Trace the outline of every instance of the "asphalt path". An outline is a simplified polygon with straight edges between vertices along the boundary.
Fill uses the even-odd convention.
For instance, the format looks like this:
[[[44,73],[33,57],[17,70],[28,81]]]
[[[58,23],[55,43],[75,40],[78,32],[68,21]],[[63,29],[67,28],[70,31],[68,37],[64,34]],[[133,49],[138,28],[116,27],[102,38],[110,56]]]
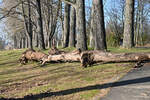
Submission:
[[[148,63],[143,66],[143,67],[131,70],[130,72],[117,82],[113,83],[111,87],[110,92],[103,98],[100,100],[150,100],[150,63]]]

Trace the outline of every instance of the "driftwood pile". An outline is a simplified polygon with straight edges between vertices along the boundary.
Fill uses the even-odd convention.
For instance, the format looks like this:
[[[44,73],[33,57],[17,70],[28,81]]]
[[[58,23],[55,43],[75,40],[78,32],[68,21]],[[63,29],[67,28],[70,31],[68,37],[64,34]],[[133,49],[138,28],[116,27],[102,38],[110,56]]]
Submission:
[[[150,61],[150,53],[114,53],[98,51],[97,50],[91,51],[87,51],[81,52],[80,48],[71,52],[69,52],[61,51],[56,48],[52,48],[48,53],[49,53],[48,55],[44,53],[35,51],[33,50],[28,50],[23,53],[21,59],[20,57],[20,62],[25,63],[27,63],[28,60],[32,60],[41,61],[42,65],[43,65],[48,62],[81,62],[81,66],[85,67],[90,66],[95,63],[102,63],[100,64],[109,63],[113,63],[130,62],[137,62],[136,67],[138,67],[142,65],[141,63],[144,63],[146,61]]]

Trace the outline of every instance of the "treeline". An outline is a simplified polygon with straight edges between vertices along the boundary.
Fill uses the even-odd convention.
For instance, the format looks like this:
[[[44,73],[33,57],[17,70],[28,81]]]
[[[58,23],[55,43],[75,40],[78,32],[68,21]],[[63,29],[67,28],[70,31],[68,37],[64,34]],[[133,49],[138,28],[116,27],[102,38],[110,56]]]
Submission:
[[[149,41],[150,37],[149,35],[150,31],[149,26],[150,28],[149,20],[150,22],[149,14],[150,16],[150,4],[149,0],[112,0],[111,6],[106,4],[108,0],[48,0],[3,0],[1,5],[0,12],[1,13],[0,20],[5,23],[5,32],[7,32],[9,37],[14,43],[14,48],[30,48],[37,47],[40,49],[44,49],[49,48],[53,46],[72,47],[80,48],[82,50],[87,50],[88,46],[89,46],[98,50],[107,50],[107,46],[118,46],[122,45],[125,48],[131,48],[139,45],[143,45]]]

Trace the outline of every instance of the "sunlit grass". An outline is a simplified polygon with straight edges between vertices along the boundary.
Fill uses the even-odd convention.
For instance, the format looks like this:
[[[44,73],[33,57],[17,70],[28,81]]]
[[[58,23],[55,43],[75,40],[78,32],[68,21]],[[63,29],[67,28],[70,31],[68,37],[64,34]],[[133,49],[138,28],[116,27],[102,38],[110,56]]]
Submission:
[[[133,48],[129,49],[119,48],[110,47],[107,49],[111,51],[109,52],[122,53],[135,52],[150,52],[150,48]]]
[[[23,97],[30,94],[34,95],[43,93],[48,92],[64,91],[70,89],[74,89],[79,88],[86,87],[90,85],[103,84],[107,82],[113,78],[114,76],[119,75],[121,76],[128,72],[128,71],[132,69],[132,64],[124,64],[122,63],[118,65],[119,64],[109,64],[95,65],[91,67],[86,68],[82,68],[79,63],[56,63],[52,64],[48,63],[43,67],[41,67],[39,63],[35,62],[29,62],[28,64],[24,65],[19,64],[18,60],[21,55],[21,53],[25,51],[27,49],[22,49],[24,50],[16,50],[0,51],[0,90],[5,92],[0,93],[0,98],[5,97],[5,98],[12,97]],[[97,90],[93,89],[94,90],[87,90],[79,92],[71,93],[67,95],[47,97],[47,98],[51,98],[53,100],[67,100],[72,97],[72,100],[90,100],[95,96],[99,95],[100,92],[101,94],[101,90]],[[150,50],[149,49],[141,48],[124,49],[116,48],[109,48],[107,49],[111,52],[117,52],[115,53],[122,52],[149,52]],[[71,51],[75,49],[76,48],[65,48],[60,50]],[[43,52],[48,53],[48,49],[43,51]]]

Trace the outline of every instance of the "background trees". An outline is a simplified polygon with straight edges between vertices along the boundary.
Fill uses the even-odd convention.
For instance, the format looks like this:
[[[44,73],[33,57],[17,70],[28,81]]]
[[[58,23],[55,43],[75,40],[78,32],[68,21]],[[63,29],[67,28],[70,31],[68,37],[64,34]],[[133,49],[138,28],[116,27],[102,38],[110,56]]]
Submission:
[[[150,17],[150,4],[148,0],[88,0],[31,0],[15,0],[11,1],[7,0],[3,0],[1,4],[0,11],[0,21],[4,23],[3,29],[7,35],[9,41],[13,41],[14,48],[30,48],[37,47],[41,49],[49,48],[55,45],[59,46],[68,47],[68,46],[73,47],[79,48],[82,50],[87,50],[88,45],[93,48],[100,50],[106,50],[107,46],[122,46],[126,48],[134,47],[133,42],[137,46],[146,44],[149,40],[150,35],[149,30],[150,23],[149,25]]]
[[[149,33],[145,31],[148,31],[149,24],[148,26],[149,18],[149,11],[150,7],[148,2],[150,1],[146,0],[138,0],[136,1],[135,10],[135,27],[134,25],[135,31],[134,30],[135,34],[135,35],[134,39],[135,43],[136,46],[146,44],[143,42],[148,42],[144,40],[146,40],[149,38],[146,39],[146,37],[148,37],[146,33]]]
[[[39,40],[39,48],[44,49],[45,49],[44,37],[43,30],[43,20],[41,10],[41,0],[36,0],[37,10],[37,20],[38,22],[37,27],[38,37],[40,37]]]
[[[106,8],[106,13],[105,13],[107,21],[106,19],[106,25],[107,41],[107,45],[109,46],[113,46],[117,47],[121,45],[122,43],[123,37],[124,21],[124,12],[125,4],[125,0],[112,0],[112,2],[109,8]]]

